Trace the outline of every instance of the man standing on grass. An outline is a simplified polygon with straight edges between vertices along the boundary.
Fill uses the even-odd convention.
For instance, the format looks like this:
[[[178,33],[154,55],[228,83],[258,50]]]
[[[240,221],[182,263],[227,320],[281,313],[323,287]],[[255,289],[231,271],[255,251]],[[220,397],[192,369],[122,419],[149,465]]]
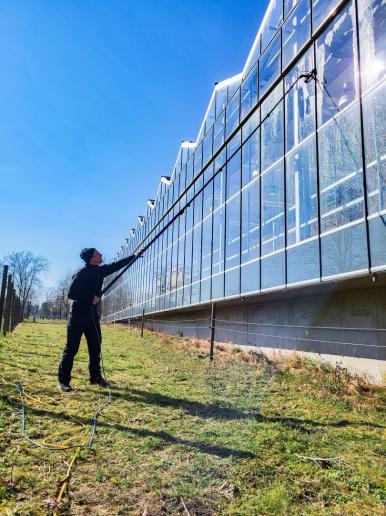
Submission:
[[[86,336],[89,356],[89,365],[90,383],[105,387],[109,385],[102,375],[100,362],[101,348],[101,331],[97,306],[101,300],[103,280],[107,276],[119,270],[129,264],[139,253],[110,264],[102,265],[102,255],[96,248],[86,248],[81,251],[80,256],[86,265],[74,274],[68,293],[68,297],[73,300],[72,307],[67,327],[67,341],[58,370],[59,388],[62,392],[68,392],[72,390],[70,384],[73,361],[79,349],[82,334]]]

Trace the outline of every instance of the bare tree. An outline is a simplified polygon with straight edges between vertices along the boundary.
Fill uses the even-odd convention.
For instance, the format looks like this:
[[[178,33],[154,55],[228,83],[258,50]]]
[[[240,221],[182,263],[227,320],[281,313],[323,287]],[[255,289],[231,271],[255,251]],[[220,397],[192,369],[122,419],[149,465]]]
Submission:
[[[73,274],[71,272],[67,272],[60,280],[58,285],[57,294],[60,299],[61,305],[63,307],[63,311],[62,315],[66,318],[68,317],[70,311],[71,303],[70,299],[68,297],[69,288],[71,283]]]
[[[60,303],[59,298],[57,294],[57,287],[47,287],[43,289],[43,295],[44,297],[40,307],[39,316],[44,319],[59,319]]]
[[[8,264],[11,272],[13,276],[13,280],[20,297],[22,305],[22,312],[25,316],[27,306],[31,301],[33,290],[39,288],[41,284],[40,278],[40,274],[48,270],[48,262],[46,258],[42,256],[36,256],[30,251],[18,251],[10,253],[3,258],[2,262]]]

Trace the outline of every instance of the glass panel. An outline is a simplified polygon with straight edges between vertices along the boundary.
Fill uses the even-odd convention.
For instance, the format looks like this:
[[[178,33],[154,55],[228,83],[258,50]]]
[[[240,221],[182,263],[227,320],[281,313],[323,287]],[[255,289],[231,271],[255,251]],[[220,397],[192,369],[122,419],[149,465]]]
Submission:
[[[363,201],[361,141],[359,117],[359,108],[357,104],[338,117],[333,119],[319,131],[319,158],[321,229],[322,233],[336,228],[359,219],[364,216],[364,205]]]
[[[358,224],[353,226],[321,238],[322,272],[322,276],[330,276],[368,268],[366,229],[364,224]]]
[[[288,151],[294,146],[299,144],[315,130],[315,82],[312,80],[308,83],[303,79],[296,80],[299,74],[312,71],[314,67],[313,53],[311,49],[300,59],[285,78],[285,87],[286,91],[290,90],[287,94],[285,99],[286,113],[286,150]]]
[[[273,255],[261,260],[261,289],[268,289],[280,286],[284,286],[285,282],[285,254],[283,251]]]
[[[213,177],[214,173],[214,163],[211,163],[205,170],[203,176],[203,183],[205,184]]]
[[[193,226],[193,208],[191,204],[189,207],[188,205],[185,212],[186,214],[186,232],[190,230]]]
[[[208,106],[208,111],[205,123],[205,131],[208,132],[208,131],[212,126],[215,120],[215,96],[214,94],[211,100],[210,106]]]
[[[191,185],[187,192],[186,196],[186,200],[187,204],[189,204],[194,194],[194,185]]]
[[[196,149],[194,155],[194,176],[196,177],[198,175],[202,168],[202,143],[200,143],[200,144]]]
[[[369,221],[369,233],[370,241],[371,261],[372,267],[377,267],[382,266],[386,264],[386,215],[381,215],[376,218]]]
[[[203,186],[204,182],[204,177],[202,173],[200,173],[200,174],[196,180],[194,185],[195,187],[195,192],[197,192],[201,190]]]
[[[202,224],[200,224],[194,228],[193,233],[193,250],[192,273],[192,284],[200,279],[201,267],[201,234]]]
[[[284,178],[283,161],[282,160],[261,177],[262,199],[262,256],[284,248],[284,229],[285,225],[284,216]]]
[[[284,17],[286,17],[299,0],[284,0]]]
[[[241,119],[243,119],[246,115],[252,108],[256,104],[258,96],[257,89],[258,85],[257,78],[257,64],[242,83],[241,88]]]
[[[367,184],[368,210],[370,215],[386,210],[386,142],[385,131],[386,109],[386,80],[374,90],[363,98],[363,110],[365,141],[366,172]]]
[[[226,203],[226,247],[225,266],[226,270],[240,264],[240,195],[238,195]]]
[[[222,170],[215,176],[214,181],[214,198],[213,207],[214,211],[218,207],[225,202],[225,175],[224,170]]]
[[[259,174],[260,147],[259,140],[259,129],[243,144],[242,151],[242,187],[243,187],[256,178]]]
[[[203,191],[203,218],[207,217],[208,215],[212,213],[213,207],[213,179],[211,182],[206,185]]]
[[[262,105],[262,120],[264,120],[261,126],[262,145],[261,152],[262,161],[261,166],[262,172],[283,156],[283,103],[281,99],[283,98],[282,84],[280,83],[277,87]]]
[[[176,306],[180,307],[181,306],[183,305],[183,290],[182,288],[176,292]]]
[[[215,172],[219,171],[225,165],[226,159],[226,149],[223,149],[217,156],[215,159],[214,164],[215,162]]]
[[[178,248],[178,244],[177,242],[173,244],[172,249],[172,261],[171,276],[171,280],[170,287],[171,291],[175,290],[177,287],[177,258]]]
[[[213,213],[213,226],[215,229],[213,232],[213,244],[212,267],[212,274],[215,274],[224,270],[224,209],[223,207]]]
[[[241,262],[246,263],[259,257],[259,250],[260,236],[259,232],[260,218],[260,211],[259,209],[260,201],[259,180],[257,179],[242,191],[242,207],[241,230],[242,237],[241,244]]]
[[[214,127],[213,146],[213,153],[220,149],[220,148],[223,144],[225,139],[225,113],[222,113],[218,119],[215,123]]]
[[[201,282],[201,302],[205,301],[209,301],[211,296],[211,279],[209,278],[202,281]]]
[[[184,272],[184,258],[185,238],[184,236],[180,238],[178,245],[178,263],[177,284],[177,288],[181,288],[183,286]]]
[[[202,192],[195,197],[194,204],[194,225],[198,224],[202,219]]]
[[[227,94],[228,102],[229,102],[231,98],[232,98],[236,91],[239,87],[241,81],[238,78],[237,80],[233,80],[228,86],[228,90]],[[240,96],[240,92],[238,92],[238,97]]]
[[[320,26],[329,16],[341,1],[342,0],[312,0],[313,12],[313,29],[314,33]]]
[[[211,158],[212,156],[212,145],[213,129],[211,129],[206,136],[203,141],[203,166],[205,166]]]
[[[269,13],[266,22],[262,31],[262,48],[264,49],[269,42],[272,38],[279,28],[282,21],[283,0],[272,0],[270,3],[268,8],[270,12]]]
[[[211,295],[212,299],[224,298],[224,273],[223,273],[216,276],[212,276]]]
[[[226,195],[228,199],[234,195],[235,193],[240,191],[241,179],[241,152],[239,151],[228,161],[226,171],[227,169],[227,188]]]
[[[193,157],[188,161],[187,168],[186,183],[186,187],[188,188],[192,182],[193,178]]]
[[[184,286],[183,295],[183,305],[186,306],[190,305],[191,293],[191,287],[189,286]]]
[[[216,119],[225,107],[227,102],[227,87],[225,87],[221,89],[216,91]]]
[[[309,0],[301,0],[297,7],[291,14],[289,18],[283,26],[283,68],[285,68],[292,59],[297,55],[309,38],[311,34],[311,21]]]
[[[369,88],[380,80],[386,77],[386,4],[385,0],[358,0],[358,12],[360,39],[362,81],[363,91],[367,91]]]
[[[250,116],[246,122],[242,127],[242,141],[244,142],[254,131],[259,125],[260,123],[260,110],[256,109],[254,113]]]
[[[226,147],[227,159],[229,159],[237,150],[241,145],[241,130],[239,130],[232,138]]]
[[[165,294],[166,290],[166,283],[167,263],[167,252],[165,249],[162,254],[161,269],[161,278],[160,293],[161,295]]]
[[[238,91],[230,101],[226,108],[226,137],[228,138],[232,132],[236,129],[239,123],[240,101],[240,91]]]
[[[234,296],[239,294],[240,292],[240,268],[239,268],[231,270],[225,273],[225,297]]]
[[[203,224],[202,239],[202,279],[210,277],[211,273],[211,268],[212,246],[212,217],[210,216],[204,220]]]
[[[259,93],[260,97],[266,92],[269,87],[280,74],[281,66],[281,43],[280,34],[278,34],[264,53],[259,60]]]
[[[316,150],[315,139],[313,138],[299,147],[287,157],[286,162],[287,212],[287,245],[295,244],[314,236],[318,233],[317,179],[316,162]]]
[[[199,282],[191,286],[191,303],[192,305],[198,303],[199,303],[200,299],[200,282]]]
[[[353,9],[350,2],[348,5],[341,13],[328,27],[317,41],[316,50],[317,54],[318,86],[318,121],[319,125],[324,123],[356,99],[357,95],[357,68],[354,64],[355,33],[353,27]]]
[[[192,254],[192,233],[191,231],[186,235],[185,244],[185,256],[184,285],[186,286],[190,284],[191,282],[191,276]]]
[[[241,293],[254,292],[258,291],[260,288],[260,261],[256,261],[241,267]]]

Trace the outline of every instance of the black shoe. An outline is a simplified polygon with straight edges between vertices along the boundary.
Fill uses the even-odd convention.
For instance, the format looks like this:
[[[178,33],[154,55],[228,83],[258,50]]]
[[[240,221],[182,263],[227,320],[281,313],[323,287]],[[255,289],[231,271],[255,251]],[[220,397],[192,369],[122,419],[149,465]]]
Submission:
[[[61,392],[70,392],[74,389],[69,385],[71,384],[66,384],[59,381],[58,386],[58,387]]]
[[[98,385],[104,387],[109,387],[109,383],[102,377],[101,377],[94,379],[90,379],[90,384],[94,385]]]

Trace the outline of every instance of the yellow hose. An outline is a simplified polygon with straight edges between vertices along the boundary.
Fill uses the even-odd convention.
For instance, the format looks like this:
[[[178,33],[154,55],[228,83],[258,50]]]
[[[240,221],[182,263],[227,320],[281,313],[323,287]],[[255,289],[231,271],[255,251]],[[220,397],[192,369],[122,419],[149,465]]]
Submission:
[[[75,453],[71,460],[67,469],[66,475],[62,482],[62,484],[56,500],[57,505],[59,505],[61,501],[65,491],[70,479],[71,470],[80,452],[80,448],[78,448]],[[58,512],[56,508],[53,513],[54,516],[58,516]]]

